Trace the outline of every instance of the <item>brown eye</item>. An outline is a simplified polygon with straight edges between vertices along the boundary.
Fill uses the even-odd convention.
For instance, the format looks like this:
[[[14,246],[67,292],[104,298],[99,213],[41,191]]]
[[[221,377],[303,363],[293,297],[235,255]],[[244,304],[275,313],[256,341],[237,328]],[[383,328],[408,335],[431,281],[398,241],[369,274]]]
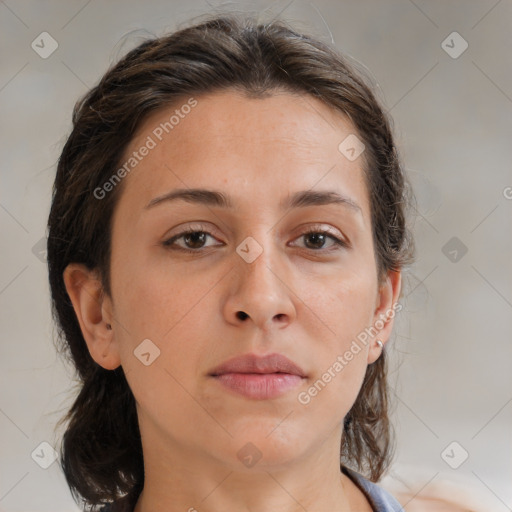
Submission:
[[[183,239],[188,248],[197,249],[202,247],[205,243],[206,238],[208,235],[204,232],[194,232],[192,233],[188,233],[183,235]]]
[[[177,234],[162,243],[166,247],[173,250],[198,253],[203,249],[212,246],[206,246],[205,244],[208,237],[213,238],[211,234],[205,231],[194,229],[189,229]],[[176,242],[181,239],[184,241],[181,245]]]
[[[305,235],[304,236],[306,241],[309,241],[310,243],[305,245],[309,247],[307,248],[318,249],[322,249],[326,242],[327,238],[327,236],[323,233],[309,233]]]
[[[327,231],[314,228],[316,229],[311,229],[300,235],[299,239],[302,238],[305,240],[305,248],[315,251],[324,251],[328,252],[334,250],[338,250],[340,246],[343,247],[347,247],[347,243]],[[330,240],[332,242],[329,247],[325,248],[326,243]]]

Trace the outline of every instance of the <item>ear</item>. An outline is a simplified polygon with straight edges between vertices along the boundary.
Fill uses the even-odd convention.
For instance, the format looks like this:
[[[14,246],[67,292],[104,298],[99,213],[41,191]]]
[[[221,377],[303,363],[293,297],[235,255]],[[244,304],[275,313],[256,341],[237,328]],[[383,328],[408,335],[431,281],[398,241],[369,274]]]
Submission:
[[[101,366],[106,369],[113,370],[121,364],[118,347],[115,341],[111,299],[104,295],[102,282],[98,277],[97,272],[89,269],[84,264],[70,263],[63,272],[63,277],[67,292],[72,303],[91,357]]]
[[[375,340],[381,340],[384,346],[390,338],[396,314],[402,309],[402,305],[398,303],[401,289],[401,271],[388,271],[386,278],[379,288],[377,298],[372,324],[372,331],[376,333],[370,346],[368,353],[368,364],[375,362],[381,354],[382,350]]]

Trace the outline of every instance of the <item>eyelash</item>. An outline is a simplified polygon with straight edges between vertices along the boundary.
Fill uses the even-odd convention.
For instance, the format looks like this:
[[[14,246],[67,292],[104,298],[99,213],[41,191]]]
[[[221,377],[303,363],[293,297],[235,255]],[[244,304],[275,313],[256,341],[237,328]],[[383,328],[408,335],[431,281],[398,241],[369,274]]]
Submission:
[[[311,249],[305,248],[305,250],[309,250],[317,253],[322,252],[326,253],[339,250],[342,248],[347,248],[349,244],[327,231],[313,226],[304,231],[298,238],[313,234],[320,234],[325,235],[333,241],[334,245],[331,249]],[[171,250],[189,253],[193,253],[197,254],[205,248],[193,249],[189,249],[178,246],[173,246],[174,242],[179,239],[188,234],[203,233],[213,238],[213,235],[206,230],[194,228],[189,228],[162,242],[163,246]]]

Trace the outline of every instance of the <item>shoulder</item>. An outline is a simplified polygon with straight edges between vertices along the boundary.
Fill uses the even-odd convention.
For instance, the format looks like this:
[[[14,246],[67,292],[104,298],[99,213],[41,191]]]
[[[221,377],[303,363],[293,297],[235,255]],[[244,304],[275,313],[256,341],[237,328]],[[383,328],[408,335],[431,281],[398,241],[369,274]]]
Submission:
[[[367,479],[359,473],[347,467],[343,467],[343,472],[353,480],[356,485],[364,492],[371,504],[375,512],[402,512],[403,509],[399,502],[387,491],[375,483]]]

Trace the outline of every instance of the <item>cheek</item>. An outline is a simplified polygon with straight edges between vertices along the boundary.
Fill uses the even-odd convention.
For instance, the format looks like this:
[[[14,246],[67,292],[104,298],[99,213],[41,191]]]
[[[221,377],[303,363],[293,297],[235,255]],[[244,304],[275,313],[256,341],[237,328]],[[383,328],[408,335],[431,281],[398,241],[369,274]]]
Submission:
[[[343,343],[341,349],[350,341],[371,324],[376,298],[372,284],[369,280],[362,279],[353,285],[343,289],[337,294],[338,304],[338,311],[336,327],[340,337],[339,342]]]
[[[133,291],[137,293],[141,303],[130,309],[131,315],[128,324],[131,330],[127,333],[123,331],[120,346],[122,351],[121,362],[129,384],[143,416],[147,415],[164,430],[172,426],[174,434],[188,432],[191,418],[201,419],[201,410],[197,411],[197,404],[191,397],[197,395],[197,385],[201,378],[199,371],[203,369],[203,358],[212,339],[203,333],[209,333],[205,318],[199,312],[201,302],[197,293],[187,294],[169,295],[165,286],[147,279],[140,286],[134,282]],[[198,315],[202,319],[198,323]],[[139,348],[145,346],[144,351]]]
[[[203,312],[205,290],[212,286],[208,283],[200,287],[193,277],[175,275],[171,269],[166,273],[154,265],[141,266],[140,271],[127,265],[117,276],[130,275],[129,286],[122,285],[112,291],[117,298],[115,311],[116,317],[122,326],[116,331],[122,366],[137,402],[146,410],[151,411],[162,425],[168,424],[179,409],[184,407],[190,399],[183,387],[193,392],[194,379],[205,351],[204,343],[208,336],[201,336],[201,332],[208,332]]]
[[[304,284],[302,298],[304,306],[304,314],[307,315],[307,309],[314,314],[316,327],[321,327],[321,332],[316,333],[323,345],[329,347],[330,352],[344,350],[356,336],[371,324],[376,303],[376,275],[368,268],[357,272],[341,270],[338,275],[322,282],[320,286],[312,286],[310,281]],[[310,332],[314,340],[313,331]],[[314,325],[309,325],[312,330]]]
[[[373,297],[367,290],[347,288],[344,293],[333,293],[331,301],[323,297],[324,312],[329,311],[326,321],[330,328],[327,334],[315,342],[317,348],[315,355],[316,365],[308,386],[298,397],[298,403],[309,409],[308,414],[317,421],[322,421],[322,418],[330,417],[332,421],[326,424],[331,424],[342,420],[354,403],[360,390],[366,372],[369,344],[361,341],[361,335],[370,324],[371,316],[370,302]]]
[[[154,248],[150,251],[125,252],[128,256],[123,259],[118,259],[112,269],[112,292],[114,296],[115,314],[124,327],[125,332],[136,341],[141,337],[164,341],[171,331],[198,308],[204,295],[215,285],[215,277],[207,273],[183,272],[183,268],[175,264],[167,257],[163,249]]]
[[[304,301],[317,315],[321,320],[315,319],[309,325],[311,340],[315,340],[317,365],[310,387],[299,402],[314,409],[318,406],[320,414],[322,407],[328,407],[323,411],[332,410],[332,414],[344,414],[349,410],[356,398],[363,381],[367,366],[367,357],[369,345],[364,339],[365,331],[371,326],[376,298],[376,276],[370,271],[362,272],[340,274],[340,279],[331,282],[322,289],[322,293],[309,294]],[[319,325],[323,326],[321,332],[317,330]]]

